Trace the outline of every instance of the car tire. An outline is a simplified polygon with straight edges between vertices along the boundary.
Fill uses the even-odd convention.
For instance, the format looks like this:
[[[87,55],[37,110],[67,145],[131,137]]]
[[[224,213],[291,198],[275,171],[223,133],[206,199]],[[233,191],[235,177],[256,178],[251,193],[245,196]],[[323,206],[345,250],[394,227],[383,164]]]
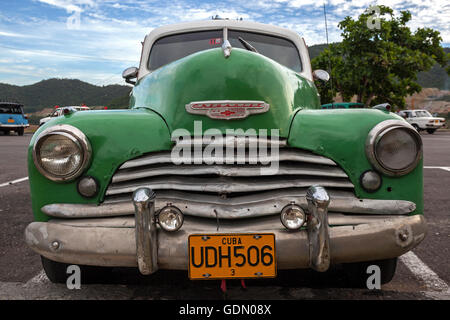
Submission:
[[[68,278],[71,274],[67,274],[67,268],[72,264],[68,264],[54,261],[41,256],[42,265],[45,272],[49,280],[54,283],[66,283]],[[81,284],[98,283],[102,283],[107,282],[109,276],[110,276],[112,269],[111,267],[100,267],[92,266],[78,265],[80,268]]]
[[[426,129],[427,133],[431,134],[435,134],[433,133],[437,130],[435,129],[427,129],[427,131]]]
[[[19,136],[23,136],[24,134],[24,128],[20,128],[20,130],[19,128],[17,132]]]
[[[344,264],[344,269],[346,274],[347,282],[351,287],[362,288],[367,288],[367,282],[368,278],[373,274],[371,273],[367,273],[368,266],[375,265],[380,268],[380,284],[385,284],[390,282],[393,278],[395,274],[396,270],[397,262],[397,258],[396,258],[382,260],[362,262],[354,263]]]
[[[413,129],[416,129],[416,131],[420,132],[420,130],[421,130],[417,124],[413,124],[411,125],[415,128]]]

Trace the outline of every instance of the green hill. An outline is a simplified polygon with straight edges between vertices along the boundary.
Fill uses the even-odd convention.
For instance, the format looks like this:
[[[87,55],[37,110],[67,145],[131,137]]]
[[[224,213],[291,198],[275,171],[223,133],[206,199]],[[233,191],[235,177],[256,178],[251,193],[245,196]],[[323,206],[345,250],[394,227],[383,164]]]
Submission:
[[[84,103],[89,106],[107,106],[110,108],[122,108],[128,106],[129,95],[131,88],[130,86],[120,85],[96,86],[79,80],[71,79],[47,79],[31,85],[23,86],[18,86],[0,83],[0,101],[6,101],[19,102],[25,105],[25,113],[30,113],[58,105],[62,106],[67,105],[79,105]],[[443,90],[449,90],[450,88],[448,75],[445,69],[436,64],[427,72],[420,72],[418,75],[418,83],[424,88],[437,88]],[[320,44],[308,47],[311,60],[326,48],[326,44]],[[450,53],[450,48],[444,48],[446,53]]]
[[[435,64],[429,71],[425,72],[419,72],[418,77],[418,83],[424,88],[437,88],[441,90],[450,90],[450,86],[449,77],[444,68],[437,64]],[[326,44],[320,44],[318,45],[313,45],[308,48],[311,60],[319,55],[327,46]],[[444,50],[447,54],[450,53],[450,47],[444,47]]]
[[[84,103],[89,106],[109,106],[110,102],[115,102],[119,99],[125,100],[122,98],[127,96],[131,90],[130,86],[119,85],[97,86],[79,80],[71,79],[50,79],[41,81],[32,85],[22,86],[18,86],[0,83],[0,100],[5,101],[19,102],[25,105],[25,112],[29,113],[37,111],[57,105],[63,106],[68,105],[80,105]]]

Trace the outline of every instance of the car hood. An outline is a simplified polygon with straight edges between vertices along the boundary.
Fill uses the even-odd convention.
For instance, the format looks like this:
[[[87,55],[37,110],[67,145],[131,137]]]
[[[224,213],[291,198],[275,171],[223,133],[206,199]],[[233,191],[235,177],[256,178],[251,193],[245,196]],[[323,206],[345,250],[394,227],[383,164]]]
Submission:
[[[312,82],[304,78],[297,73],[260,54],[240,49],[233,49],[230,57],[225,58],[222,50],[218,48],[196,53],[167,65],[142,78],[134,87],[131,98],[131,108],[148,108],[160,114],[166,122],[171,132],[176,129],[183,128],[194,134],[195,121],[202,121],[197,123],[197,129],[201,126],[202,132],[212,128],[218,129],[223,133],[228,129],[267,129],[270,136],[270,129],[278,129],[280,137],[287,137],[292,119],[296,112],[300,109],[320,109],[319,97],[316,88]],[[226,101],[263,101],[271,106],[266,113],[250,115],[246,118],[229,120],[219,119],[212,119],[202,114],[191,114],[186,111],[186,105],[192,102],[205,101]]]

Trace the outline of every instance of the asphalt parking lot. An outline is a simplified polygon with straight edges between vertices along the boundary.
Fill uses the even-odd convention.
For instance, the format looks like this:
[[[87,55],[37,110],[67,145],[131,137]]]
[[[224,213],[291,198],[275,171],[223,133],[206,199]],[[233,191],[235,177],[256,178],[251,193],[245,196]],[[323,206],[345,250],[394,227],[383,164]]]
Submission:
[[[26,246],[23,239],[23,232],[27,224],[33,221],[29,188],[27,177],[27,167],[26,154],[31,135],[17,136],[0,136],[0,299],[198,299],[202,300],[227,298],[232,299],[450,299],[450,269],[450,132],[439,131],[432,135],[422,133],[424,148],[424,166],[425,214],[429,228],[427,237],[416,249],[400,258],[393,281],[383,286],[381,290],[355,289],[347,288],[338,266],[326,273],[321,274],[308,270],[281,272],[277,279],[246,281],[247,289],[241,288],[239,281],[227,281],[228,290],[225,296],[220,289],[220,281],[188,281],[186,272],[160,271],[153,276],[143,277],[135,269],[115,269],[105,284],[94,284],[84,285],[78,290],[70,290],[64,285],[52,284],[43,273],[39,256]]]

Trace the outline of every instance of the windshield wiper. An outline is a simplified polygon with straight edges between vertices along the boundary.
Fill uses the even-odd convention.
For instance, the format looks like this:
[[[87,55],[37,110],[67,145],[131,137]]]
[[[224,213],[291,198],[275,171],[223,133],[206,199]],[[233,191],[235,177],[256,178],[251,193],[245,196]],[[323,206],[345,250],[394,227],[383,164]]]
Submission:
[[[238,37],[238,39],[246,49],[253,52],[258,53],[258,52],[255,47],[254,47],[249,43],[242,38],[240,37]]]

